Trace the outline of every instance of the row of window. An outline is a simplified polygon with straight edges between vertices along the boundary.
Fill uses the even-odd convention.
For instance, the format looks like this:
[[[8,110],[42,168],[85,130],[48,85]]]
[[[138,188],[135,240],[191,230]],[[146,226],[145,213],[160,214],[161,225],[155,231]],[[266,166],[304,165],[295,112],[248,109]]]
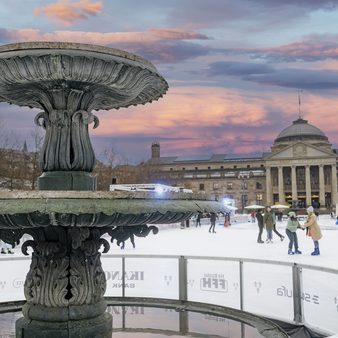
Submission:
[[[226,187],[227,190],[233,190],[233,183],[231,182],[227,182]],[[258,182],[256,182],[256,189],[261,190],[259,189],[263,189],[262,183]],[[204,183],[200,183],[199,185],[199,189],[200,191],[204,191],[205,189],[205,185]],[[219,183],[213,183],[213,190],[218,190],[220,187]],[[248,188],[248,182],[243,182],[242,187],[243,190],[247,190]]]
[[[225,169],[224,166],[220,166],[220,168],[212,168],[215,169]],[[235,166],[234,164],[233,169],[237,169],[238,168],[236,164]],[[209,166],[206,168],[209,170],[213,169]],[[262,164],[259,166],[262,168],[264,168],[264,165]],[[183,171],[187,169],[184,167],[181,168]],[[249,166],[248,164],[246,168],[251,168],[250,164]],[[199,170],[199,168],[197,167],[193,168],[196,170]],[[170,168],[170,171],[173,171],[174,169],[175,168]],[[204,168],[200,170],[205,170]],[[226,168],[229,169],[231,168]]]

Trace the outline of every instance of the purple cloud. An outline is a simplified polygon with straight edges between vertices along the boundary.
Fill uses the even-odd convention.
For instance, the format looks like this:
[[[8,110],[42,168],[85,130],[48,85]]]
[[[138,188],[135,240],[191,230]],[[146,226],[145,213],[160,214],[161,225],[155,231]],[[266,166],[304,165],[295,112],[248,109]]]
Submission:
[[[276,71],[272,73],[262,74],[255,74],[244,76],[242,79],[246,81],[256,82],[257,83],[267,85],[271,85],[283,87],[304,89],[311,90],[323,90],[338,89],[338,72],[329,70],[318,70],[296,69],[282,69]]]
[[[264,74],[274,72],[274,68],[270,65],[259,63],[250,63],[231,61],[220,61],[209,64],[209,68],[207,70],[207,76],[217,76],[228,75],[239,76],[243,75]]]
[[[236,53],[243,54],[247,54],[254,59],[264,59],[270,62],[279,62],[316,61],[330,59],[338,59],[338,35],[313,35],[307,37],[302,41],[271,48],[257,49],[238,49]],[[235,54],[236,50],[230,51]]]

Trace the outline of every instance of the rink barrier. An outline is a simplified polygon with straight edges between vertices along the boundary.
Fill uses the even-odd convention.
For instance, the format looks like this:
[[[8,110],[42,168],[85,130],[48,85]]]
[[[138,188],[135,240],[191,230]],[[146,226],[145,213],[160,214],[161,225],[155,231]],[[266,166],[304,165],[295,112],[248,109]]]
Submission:
[[[126,298],[131,297],[154,298],[162,299],[167,298],[184,302],[199,301],[205,303],[224,306],[282,321],[306,326],[326,334],[333,334],[338,331],[338,293],[336,289],[338,278],[338,269],[280,261],[244,258],[201,256],[155,255],[111,255],[102,255],[102,263],[107,279],[107,287],[106,298],[119,297]],[[23,285],[30,262],[30,257],[0,257],[0,269],[7,272],[0,277],[0,303],[23,301]],[[232,293],[233,299],[223,297],[228,294],[213,290],[206,292],[202,295],[202,300],[194,298],[194,289],[200,292],[196,285],[191,285],[192,277],[198,281],[199,276],[193,277],[195,264],[195,274],[212,273],[225,274],[229,289],[231,285],[231,278],[227,276],[233,274],[238,284],[236,291]],[[248,275],[257,276],[254,281],[257,292],[255,296],[264,297],[262,284],[277,283],[274,279],[264,281],[264,265],[269,266],[269,271],[274,268],[288,269],[275,277],[290,279],[290,290],[284,280],[280,282],[284,287],[277,289],[280,297],[276,297],[276,289],[270,290],[265,294],[265,299],[272,301],[269,305],[273,306],[276,300],[278,304],[270,310],[265,309],[258,311],[260,305],[248,290]],[[303,291],[304,283],[309,285],[318,285],[318,290],[314,292]],[[163,291],[163,277],[166,277],[167,289]],[[313,323],[314,314],[319,316],[319,322]],[[327,289],[332,293],[328,297],[322,292]],[[231,269],[225,266],[216,265],[220,263],[228,263]],[[318,280],[310,281],[306,279],[318,276]],[[18,266],[15,270],[11,268],[14,262]],[[324,313],[326,308],[331,308],[329,314]],[[336,306],[336,312],[332,311],[332,305]],[[275,272],[271,271],[272,278]],[[263,275],[262,281],[258,279]],[[260,274],[256,273],[259,268]],[[148,279],[149,275],[153,277]]]

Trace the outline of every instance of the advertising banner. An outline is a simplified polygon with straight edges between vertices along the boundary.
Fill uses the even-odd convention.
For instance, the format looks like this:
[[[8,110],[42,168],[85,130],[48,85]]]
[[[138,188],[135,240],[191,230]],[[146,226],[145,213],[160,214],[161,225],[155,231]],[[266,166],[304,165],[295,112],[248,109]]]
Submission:
[[[1,270],[0,279],[0,302],[14,301],[23,300],[25,299],[24,294],[24,284],[29,268],[31,261],[30,257],[26,257],[18,258],[11,257],[10,259],[4,258],[0,258],[0,272]]]
[[[292,274],[292,267],[288,266],[256,263],[245,263],[243,265],[243,290],[244,310],[254,313],[269,316],[281,318],[292,321],[293,319],[293,297]]]
[[[239,272],[239,263],[237,262],[218,260],[189,259],[187,268],[188,272],[188,300],[192,301],[208,303],[240,309],[240,295]]]
[[[303,305],[305,321],[313,326],[323,327],[336,333],[338,332],[338,275],[326,272],[304,269],[302,269],[303,287]]]
[[[178,299],[179,294],[178,261],[177,259],[165,258],[156,259],[150,258],[132,258],[126,257],[126,273],[125,271],[126,286],[125,295],[128,297],[140,297],[161,298]]]

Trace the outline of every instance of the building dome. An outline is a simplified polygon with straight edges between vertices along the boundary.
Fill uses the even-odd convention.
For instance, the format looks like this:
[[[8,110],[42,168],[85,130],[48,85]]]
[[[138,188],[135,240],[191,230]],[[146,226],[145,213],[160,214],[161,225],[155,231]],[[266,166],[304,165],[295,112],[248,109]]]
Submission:
[[[327,136],[318,128],[308,123],[308,121],[301,118],[296,119],[298,120],[293,121],[291,125],[281,131],[275,140],[275,143],[282,142],[292,141],[305,140],[320,140],[328,142]]]

